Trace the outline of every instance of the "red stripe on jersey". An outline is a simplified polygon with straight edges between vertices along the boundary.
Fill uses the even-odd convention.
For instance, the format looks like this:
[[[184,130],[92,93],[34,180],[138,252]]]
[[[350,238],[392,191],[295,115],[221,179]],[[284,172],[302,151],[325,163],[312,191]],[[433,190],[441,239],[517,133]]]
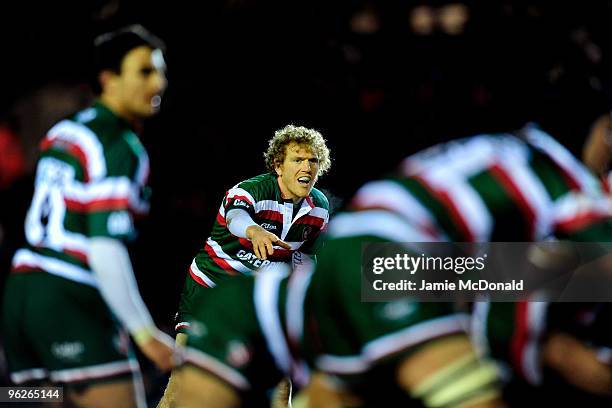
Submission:
[[[324,219],[321,218],[308,215],[305,215],[296,220],[294,224],[304,224],[314,226],[320,228],[322,227],[324,223]]]
[[[288,261],[292,259],[293,251],[294,250],[290,250],[274,248],[274,252],[273,254],[268,256],[268,260],[275,262],[276,261],[280,261],[284,262]]]
[[[272,210],[262,210],[258,212],[257,211],[256,215],[258,218],[262,218],[266,220],[266,221],[283,222],[283,214],[280,212]]]
[[[204,280],[203,280],[199,277],[193,272],[191,266],[189,269],[189,273],[193,280],[200,285],[204,287],[209,288],[209,287]]]
[[[436,190],[422,178],[418,176],[412,177],[419,182],[434,198],[436,198],[448,209],[450,217],[458,228],[465,238],[465,241],[472,242],[476,239],[469,227],[467,222],[454,202],[447,192],[442,190]]]
[[[225,227],[227,226],[226,220],[225,219],[221,214],[219,211],[217,214],[216,220],[219,224],[220,226]]]
[[[515,316],[516,322],[516,328],[511,340],[510,358],[515,368],[524,376],[525,371],[524,369],[523,358],[527,342],[529,328],[528,325],[528,311],[529,303],[525,301],[521,301],[516,304]]]
[[[87,182],[89,181],[88,165],[88,161],[87,156],[83,150],[78,145],[62,139],[54,138],[47,136],[41,141],[40,145],[40,149],[44,151],[48,149],[56,143],[61,143],[61,147],[68,151],[71,155],[75,156],[81,165],[83,170],[84,177],[84,181]]]
[[[306,201],[311,208],[314,208],[315,206],[310,196],[307,196],[306,199]]]
[[[571,218],[556,222],[556,229],[561,231],[565,233],[571,233],[584,228],[591,226],[591,225],[604,220],[610,219],[610,216],[606,214],[602,214],[601,212],[592,211],[590,212],[584,212],[577,215]]]
[[[253,248],[252,242],[250,240],[243,238],[238,238],[241,245],[246,248],[251,249]]]
[[[206,244],[204,249],[209,255],[214,262],[226,272],[231,275],[235,275],[239,273],[235,270],[235,269],[230,266],[228,262],[223,259],[219,258],[214,251],[212,247],[208,244]]]
[[[66,254],[78,259],[80,261],[84,263],[87,263],[87,257],[86,253],[83,252],[78,250],[69,249],[65,249],[62,251]]]
[[[11,268],[11,273],[24,273],[40,271],[41,270],[39,266],[35,265],[23,264],[19,264]]]
[[[121,210],[127,210],[129,207],[129,199],[125,196],[120,198],[115,198],[101,199],[85,202],[81,202],[65,198],[64,200],[68,210],[82,212],[112,211]]]
[[[500,183],[504,189],[515,201],[521,209],[529,225],[529,233],[531,238],[535,237],[536,216],[534,208],[530,204],[525,196],[519,187],[514,181],[506,169],[496,164],[490,167],[490,172]]]

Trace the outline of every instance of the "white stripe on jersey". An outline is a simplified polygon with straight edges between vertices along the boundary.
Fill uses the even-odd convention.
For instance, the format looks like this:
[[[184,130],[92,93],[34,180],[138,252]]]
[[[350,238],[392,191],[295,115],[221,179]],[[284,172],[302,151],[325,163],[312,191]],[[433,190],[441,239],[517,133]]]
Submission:
[[[416,324],[400,330],[394,333],[388,334],[377,339],[369,342],[363,346],[362,353],[369,362],[374,362],[392,354],[430,339],[459,332],[466,332],[469,328],[470,316],[466,314],[458,313],[450,315],[432,319]]]
[[[49,257],[35,253],[27,249],[19,249],[15,254],[13,261],[13,267],[26,266],[37,267],[47,272],[61,277],[97,288],[97,283],[92,273],[85,269],[58,259]]]
[[[262,200],[255,203],[255,213],[266,210],[271,211],[275,211],[280,213],[284,213],[285,206],[277,201],[275,200]]]
[[[210,237],[207,240],[207,244],[210,246],[217,257],[222,259],[228,263],[232,268],[244,274],[251,274],[252,270],[247,267],[239,261],[235,260],[225,253],[220,245]]]
[[[599,200],[581,193],[569,192],[555,202],[553,214],[555,225],[570,221],[581,216],[592,215],[604,217],[608,217],[612,216],[612,210],[610,206],[610,202],[604,196]]]
[[[580,188],[591,194],[594,193],[600,193],[600,185],[598,180],[564,147],[552,137],[533,125],[525,127],[525,135],[530,144],[538,148],[546,154],[562,168],[579,182]]]
[[[228,191],[227,195],[227,199],[229,199],[236,196],[243,196],[248,198],[254,206],[256,203],[256,201],[251,194],[247,191],[241,188],[237,187],[238,185],[237,183],[237,185],[233,187]]]
[[[212,280],[198,268],[195,258],[194,258],[190,267],[191,271],[198,277],[204,281],[208,287],[215,287],[216,285]]]
[[[434,231],[438,234],[432,238],[445,241],[449,239],[446,236],[439,228],[437,222],[429,210],[414,198],[406,189],[394,182],[387,180],[380,180],[367,183],[357,192],[353,200],[357,205],[365,207],[380,207],[388,209],[404,217],[406,221],[416,226],[425,231]]]
[[[367,371],[372,364],[386,356],[434,338],[459,332],[465,332],[469,324],[469,316],[465,314],[455,314],[428,320],[381,337],[367,343],[363,346],[360,354],[349,356],[323,355],[316,359],[316,366],[324,372],[342,374],[357,374]]]
[[[528,302],[527,311],[528,339],[521,357],[522,366],[523,370],[523,374],[529,383],[533,385],[537,385],[541,384],[542,378],[542,373],[540,349],[540,339],[545,329],[548,305],[548,302]]]
[[[254,295],[254,302],[257,317],[266,341],[268,348],[274,359],[278,368],[282,370],[284,374],[289,374],[291,367],[291,359],[289,349],[284,336],[279,314],[278,303],[279,286],[283,278],[287,276],[290,271],[289,264],[276,262],[261,269],[255,278]]]
[[[552,222],[550,215],[550,210],[552,202],[543,184],[537,177],[534,172],[530,171],[523,155],[519,156],[507,156],[498,163],[506,172],[516,186],[522,191],[523,195],[534,214],[535,218],[534,235],[533,239],[541,239],[549,235],[551,230]]]
[[[339,238],[364,235],[372,235],[387,239],[396,242],[432,242],[431,237],[425,235],[416,230],[414,226],[406,222],[406,220],[396,214],[381,210],[372,210],[353,213],[342,213],[333,218],[329,227],[329,233],[330,237]]]
[[[107,171],[105,158],[102,145],[95,133],[85,126],[70,120],[62,120],[50,129],[47,136],[51,140],[63,140],[80,147],[87,157],[87,171],[91,180],[99,179],[105,176]]]
[[[185,361],[205,369],[215,374],[240,390],[247,390],[251,388],[251,386],[247,379],[241,373],[230,366],[220,361],[214,357],[194,348],[188,346],[183,349]]]
[[[130,199],[133,194],[133,185],[131,180],[124,175],[119,177],[109,177],[102,180],[91,183],[83,183],[76,181],[65,186],[64,194],[66,198],[72,200],[85,204],[91,201],[113,199]]]
[[[71,369],[50,371],[50,379],[54,382],[74,382],[89,379],[103,378],[113,376],[119,374],[139,371],[139,365],[134,361],[128,360],[126,361],[120,361],[92,366]]]
[[[46,378],[48,374],[46,368],[34,368],[10,373],[10,378],[13,383],[19,384],[33,380],[38,380]]]
[[[412,174],[422,178],[434,189],[447,194],[457,208],[475,241],[487,241],[492,230],[493,219],[486,205],[478,194],[467,181],[469,177],[489,167],[493,162],[498,145],[494,147],[491,139],[485,136],[478,136],[469,140],[449,143],[447,150],[433,158],[428,157],[424,160],[420,158],[418,152],[415,157],[409,157],[402,166],[410,171],[415,168],[421,167],[425,170]]]
[[[307,213],[310,217],[311,216],[323,219],[326,223],[329,218],[329,212],[325,208],[315,206],[315,207],[311,208]],[[296,219],[298,218],[300,217],[296,217]]]

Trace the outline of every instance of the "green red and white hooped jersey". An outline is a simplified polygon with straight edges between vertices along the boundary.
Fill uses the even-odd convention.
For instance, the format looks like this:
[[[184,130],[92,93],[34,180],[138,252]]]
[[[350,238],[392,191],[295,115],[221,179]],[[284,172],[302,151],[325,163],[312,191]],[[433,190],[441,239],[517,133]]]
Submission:
[[[206,287],[213,287],[217,279],[238,274],[250,274],[254,271],[273,262],[290,262],[292,255],[296,250],[308,254],[316,254],[319,234],[325,229],[329,219],[329,204],[324,194],[314,187],[309,196],[302,200],[301,205],[294,218],[294,204],[289,200],[283,200],[278,183],[277,176],[271,173],[266,173],[239,183],[227,191],[220,207],[210,236],[194,259],[189,269],[190,276],[199,284]],[[273,255],[266,260],[260,260],[254,254],[251,243],[248,239],[240,238],[231,234],[227,227],[225,216],[231,209],[241,209],[247,212],[256,223],[291,245],[290,251],[276,246]]]
[[[88,262],[89,239],[93,237],[109,237],[126,240],[135,236],[134,217],[147,214],[149,207],[147,181],[149,174],[149,160],[145,149],[134,132],[127,123],[99,102],[58,123],[50,129],[40,145],[41,152],[37,165],[33,198],[25,222],[26,247],[17,251],[13,259],[13,272],[44,271],[81,283],[97,286]]]
[[[511,134],[482,135],[438,145],[409,157],[403,161],[396,176],[368,183],[358,191],[352,203],[353,210],[379,209],[393,212],[421,231],[430,240],[474,242],[499,241],[537,241],[553,235],[565,237],[575,234],[594,222],[610,217],[610,202],[597,179],[563,147],[550,136],[531,124],[522,130],[522,138]]]

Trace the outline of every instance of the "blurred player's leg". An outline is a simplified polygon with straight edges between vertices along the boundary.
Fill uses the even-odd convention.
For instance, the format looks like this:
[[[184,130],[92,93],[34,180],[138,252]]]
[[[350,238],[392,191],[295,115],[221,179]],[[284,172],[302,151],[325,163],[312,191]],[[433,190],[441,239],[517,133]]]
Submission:
[[[158,404],[157,408],[172,408],[176,406],[177,392],[176,377],[176,373],[174,369],[171,374],[163,396]],[[182,347],[187,343],[187,334],[183,333],[177,333],[175,343],[177,348]]]
[[[495,368],[491,363],[484,362],[478,359],[467,336],[463,335],[456,335],[429,342],[403,361],[397,372],[399,384],[415,397],[421,398],[427,407],[449,407],[460,406],[466,408],[502,407]]]
[[[188,408],[206,407],[209,408],[239,408],[241,404],[240,398],[236,390],[226,383],[202,370],[195,367],[188,366],[176,371],[173,375],[177,384],[174,388],[177,406]]]
[[[123,381],[119,382],[94,385],[81,392],[75,391],[69,391],[68,396],[79,408],[101,408],[105,407],[128,408],[137,407],[136,396],[134,390],[134,384],[130,381]]]

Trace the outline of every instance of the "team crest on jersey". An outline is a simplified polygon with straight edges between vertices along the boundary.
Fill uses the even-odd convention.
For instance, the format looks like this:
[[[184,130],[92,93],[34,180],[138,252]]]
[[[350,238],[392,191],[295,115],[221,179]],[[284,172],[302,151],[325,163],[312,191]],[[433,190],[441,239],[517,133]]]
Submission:
[[[251,360],[252,356],[252,351],[245,344],[237,340],[233,340],[229,342],[227,349],[227,360],[233,367],[239,368],[247,364]]]

